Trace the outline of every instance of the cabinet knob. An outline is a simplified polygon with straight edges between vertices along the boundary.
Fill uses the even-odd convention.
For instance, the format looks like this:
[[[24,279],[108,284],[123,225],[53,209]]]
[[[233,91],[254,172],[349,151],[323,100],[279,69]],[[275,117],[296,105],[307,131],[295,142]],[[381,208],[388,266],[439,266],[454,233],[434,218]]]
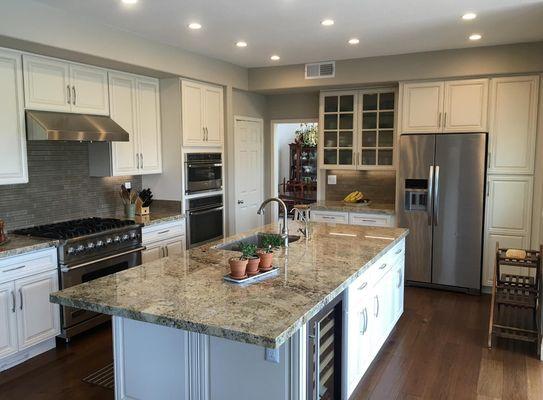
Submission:
[[[237,200],[237,204],[244,204],[244,200]]]

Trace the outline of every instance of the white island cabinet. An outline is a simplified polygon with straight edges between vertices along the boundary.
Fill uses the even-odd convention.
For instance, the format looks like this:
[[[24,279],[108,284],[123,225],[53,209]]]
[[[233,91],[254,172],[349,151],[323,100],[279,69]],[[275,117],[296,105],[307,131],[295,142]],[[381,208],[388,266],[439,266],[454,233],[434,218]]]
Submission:
[[[310,350],[307,345],[307,328],[305,324],[280,346],[272,350],[256,345],[204,334],[137,321],[123,317],[114,317],[114,350],[116,385],[116,399],[136,399],[143,400],[166,399],[216,400],[229,399],[250,400],[307,399],[308,356]],[[405,243],[403,238],[383,256],[365,268],[343,293],[344,327],[342,358],[343,369],[342,386],[342,399],[348,399],[384,343],[403,312],[403,282]]]

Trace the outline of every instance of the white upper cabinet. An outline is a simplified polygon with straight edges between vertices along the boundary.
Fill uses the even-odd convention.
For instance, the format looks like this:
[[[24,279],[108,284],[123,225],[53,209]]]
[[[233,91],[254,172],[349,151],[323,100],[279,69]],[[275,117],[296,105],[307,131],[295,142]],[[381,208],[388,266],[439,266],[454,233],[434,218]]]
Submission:
[[[434,133],[441,130],[441,119],[443,104],[443,96],[444,86],[443,82],[423,82],[421,83],[409,83],[403,84],[402,115],[402,128],[401,133]]]
[[[2,144],[0,147],[0,185],[7,184],[25,183],[28,182],[26,145],[26,137],[24,117],[23,90],[23,80],[22,71],[21,54],[17,52],[0,49],[0,86],[1,90],[0,103],[0,135],[2,139]]]
[[[157,174],[162,172],[162,150],[160,112],[159,83],[157,79],[119,72],[109,72],[109,94],[111,106],[111,118],[129,133],[129,141],[125,142],[99,143],[93,143],[89,145],[90,168],[90,176],[115,176]]]
[[[25,107],[28,109],[80,113],[87,113],[99,115],[109,115],[109,104],[107,74],[107,70],[68,62],[60,60],[25,54],[23,58],[25,85]]]
[[[508,174],[534,174],[535,144],[536,139],[539,76],[524,76],[522,77],[508,77],[491,79],[490,110],[489,151],[489,173]]]
[[[183,146],[191,146],[220,147],[223,143],[224,117],[223,116],[223,92],[222,88],[191,81],[182,81],[181,87],[182,95],[182,114]]]
[[[445,91],[443,119],[443,132],[487,132],[488,88],[488,79],[471,79],[445,82]]]
[[[473,132],[487,132],[488,98],[488,79],[470,79],[468,80],[460,80],[440,82],[419,82],[402,84],[402,122],[401,133]]]

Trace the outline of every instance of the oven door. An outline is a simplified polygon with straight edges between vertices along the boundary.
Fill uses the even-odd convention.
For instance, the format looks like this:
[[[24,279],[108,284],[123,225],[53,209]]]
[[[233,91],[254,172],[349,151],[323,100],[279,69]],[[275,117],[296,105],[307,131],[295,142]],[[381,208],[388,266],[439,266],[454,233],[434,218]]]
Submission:
[[[189,232],[188,236],[189,242],[189,247],[194,247],[210,241],[218,239],[223,237],[223,212],[224,206],[209,208],[188,211],[188,222]]]
[[[141,264],[141,252],[146,247],[138,247],[138,248],[130,250],[114,255],[72,266],[62,266],[60,275],[61,287],[63,289],[96,279],[105,276],[116,273]],[[67,329],[75,325],[86,321],[100,314],[93,312],[70,307],[62,307],[62,321],[63,329]]]
[[[187,181],[186,193],[191,194],[205,191],[218,190],[222,189],[222,163],[196,163],[186,162],[186,183]]]

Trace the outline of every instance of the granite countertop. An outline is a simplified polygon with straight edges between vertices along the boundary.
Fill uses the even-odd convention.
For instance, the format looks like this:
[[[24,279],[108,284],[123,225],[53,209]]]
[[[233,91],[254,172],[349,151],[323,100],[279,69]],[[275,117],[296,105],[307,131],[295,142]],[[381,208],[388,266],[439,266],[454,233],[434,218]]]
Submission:
[[[359,203],[348,204],[342,201],[318,201],[310,205],[312,210],[335,211],[346,212],[367,213],[376,214],[395,215],[395,205],[391,203],[382,203],[372,202],[368,204],[357,204]]]
[[[59,244],[58,240],[45,239],[33,238],[26,236],[20,235],[8,234],[9,241],[6,243],[0,246],[0,259],[26,253],[43,249],[50,247],[55,247]]]
[[[217,245],[246,237],[257,232],[278,232],[277,224],[269,225],[189,250],[184,255],[164,258],[52,294],[50,301],[64,305],[225,338],[272,348],[280,346],[329,302],[338,295],[369,266],[408,234],[408,230],[397,228],[384,228],[314,223],[310,240],[303,238],[276,252],[274,264],[281,269],[277,277],[248,286],[242,287],[222,281],[223,276],[229,272],[228,259],[239,253],[213,248]],[[301,224],[291,220],[289,230],[295,233]]]

